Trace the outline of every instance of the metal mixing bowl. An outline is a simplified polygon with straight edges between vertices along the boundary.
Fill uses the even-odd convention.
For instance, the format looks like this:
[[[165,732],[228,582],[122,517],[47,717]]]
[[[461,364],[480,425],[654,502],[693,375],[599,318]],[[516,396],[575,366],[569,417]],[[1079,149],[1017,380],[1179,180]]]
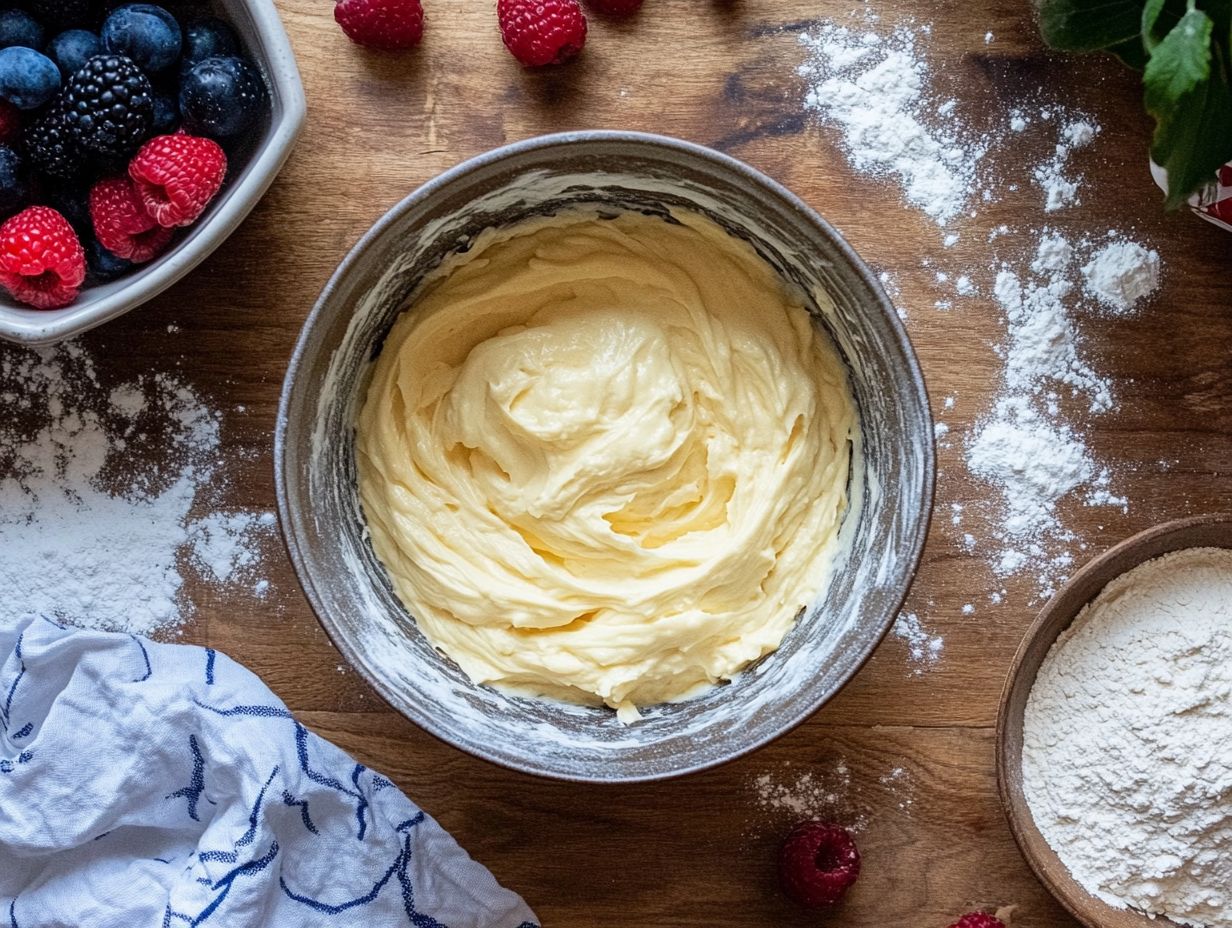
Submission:
[[[421,187],[386,214],[351,251],[325,288],[304,327],[287,373],[276,431],[275,461],[279,507],[288,548],[306,594],[335,644],[383,697],[416,724],[460,749],[524,772],[583,781],[632,781],[660,779],[710,767],[752,751],[807,719],[856,673],[894,622],[917,566],[930,518],[935,470],[932,425],[921,371],[897,314],[863,262],[828,224],[783,187],[738,161],[704,148],[668,138],[623,132],[578,132],[513,143],[460,165]],[[427,641],[397,598],[368,542],[356,486],[354,420],[384,338],[422,276],[485,229],[580,205],[661,213],[684,207],[707,215],[752,246],[797,288],[848,364],[861,425],[852,467],[851,504],[842,528],[845,545],[830,583],[776,650],[727,684],[684,702],[646,708],[643,721],[624,727],[609,710],[510,696],[473,683]]]

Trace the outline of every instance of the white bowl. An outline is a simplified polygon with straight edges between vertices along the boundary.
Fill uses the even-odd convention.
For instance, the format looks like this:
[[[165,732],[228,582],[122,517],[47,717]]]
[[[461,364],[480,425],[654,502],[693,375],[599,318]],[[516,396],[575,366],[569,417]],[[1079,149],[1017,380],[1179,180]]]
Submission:
[[[266,79],[270,105],[258,135],[250,139],[233,161],[244,165],[238,172],[229,175],[222,191],[204,214],[167,253],[116,281],[86,287],[73,305],[58,310],[37,310],[22,306],[0,290],[0,339],[33,345],[50,344],[81,334],[146,302],[182,278],[224,241],[234,231],[260,199],[281,168],[303,125],[306,109],[301,79],[288,38],[271,0],[218,0],[215,12],[234,26],[247,52]]]

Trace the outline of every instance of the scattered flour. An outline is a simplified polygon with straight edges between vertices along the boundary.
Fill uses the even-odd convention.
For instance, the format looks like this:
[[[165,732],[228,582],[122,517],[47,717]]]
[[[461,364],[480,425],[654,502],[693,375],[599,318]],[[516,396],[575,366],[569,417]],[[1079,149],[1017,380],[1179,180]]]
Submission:
[[[1045,194],[1045,212],[1052,212],[1078,203],[1079,180],[1066,175],[1067,162],[1074,151],[1084,147],[1092,141],[1099,130],[1097,126],[1087,120],[1076,120],[1065,125],[1051,159],[1035,168],[1032,176]]]
[[[72,342],[54,349],[0,349],[0,391],[8,413],[0,423],[0,592],[6,611],[44,613],[78,624],[143,633],[177,627],[192,611],[184,587],[186,566],[197,563],[203,579],[219,583],[250,576],[258,565],[261,540],[273,531],[272,515],[245,512],[201,513],[202,507],[217,496],[223,476],[220,449],[220,417],[187,386],[168,374],[145,376],[109,389],[101,385],[91,357]]]
[[[1166,554],[1114,580],[1079,616],[1048,653],[1030,694],[1024,716],[1023,787],[1037,827],[1079,883],[1115,908],[1130,907],[1189,926],[1232,927],[1232,722],[1232,549],[1197,548]]]
[[[845,761],[839,760],[831,771],[809,770],[777,776],[769,771],[754,778],[752,784],[757,804],[762,811],[789,813],[796,819],[811,818],[846,818],[845,807],[851,788],[851,772]]]
[[[916,613],[903,611],[898,617],[893,627],[894,635],[906,644],[913,674],[921,676],[926,668],[939,662],[944,649],[944,638],[925,629]]]
[[[1121,239],[1107,244],[1100,248],[1081,269],[1088,293],[1115,314],[1122,315],[1131,312],[1139,302],[1150,296],[1158,288],[1160,276],[1160,259],[1157,252],[1132,241]]]
[[[943,225],[958,216],[971,194],[977,166],[984,153],[983,143],[967,139],[952,118],[953,101],[946,101],[936,111],[943,123],[931,128],[924,121],[934,102],[926,86],[929,70],[917,50],[913,30],[902,26],[887,37],[826,24],[799,37],[806,50],[806,61],[798,68],[807,85],[805,107],[841,129],[847,155],[857,172],[899,178],[906,200]]]
[[[192,554],[196,561],[214,579],[224,583],[249,575],[260,560],[259,536],[270,533],[277,522],[272,512],[257,513],[253,512],[223,513],[215,512],[193,522],[187,527]],[[268,588],[268,581],[259,581],[267,584],[260,589],[263,594]]]
[[[1093,144],[1101,127],[1084,113],[1043,101],[1046,89],[1024,87],[1022,98],[1040,101],[989,114],[965,109],[938,88],[942,67],[931,65],[925,53],[930,25],[911,21],[887,30],[869,13],[863,27],[817,26],[800,36],[804,57],[805,111],[839,132],[850,164],[861,173],[898,182],[905,200],[945,228],[940,249],[921,262],[934,283],[954,288],[933,301],[936,310],[950,311],[956,298],[990,294],[1005,317],[1005,341],[993,347],[1004,364],[999,390],[965,444],[968,469],[997,492],[982,508],[988,539],[964,529],[960,542],[966,551],[980,550],[998,575],[1030,574],[1044,596],[1067,576],[1083,544],[1065,524],[1063,501],[1127,509],[1127,501],[1114,488],[1114,474],[1087,450],[1085,416],[1099,416],[1116,409],[1112,382],[1091,365],[1083,349],[1083,311],[1097,307],[1119,313],[1131,312],[1157,286],[1160,274],[1158,253],[1112,229],[1097,242],[1071,238],[1042,223],[1049,213],[1080,206],[1081,173],[1074,169],[1075,153]],[[1002,156],[1014,158],[1014,177],[1023,172],[1022,154],[1045,149],[1025,166],[1040,192],[1036,228],[998,225],[987,233],[990,254],[952,252],[966,221],[980,218],[981,203],[997,201],[1001,190],[1014,191],[1019,185],[1002,183],[993,173]],[[939,443],[950,433],[949,424],[939,421],[934,429]]]
[[[1108,382],[1092,370],[1079,356],[1075,328],[1068,312],[1068,299],[1075,288],[1068,272],[1072,250],[1060,235],[1045,234],[1031,267],[1038,279],[1024,283],[1016,273],[1004,268],[997,275],[993,292],[1008,321],[1009,343],[1006,355],[1005,386],[1014,394],[1037,393],[1050,385],[1064,384],[1089,397],[1091,412],[1104,412],[1112,407],[1112,398]]]

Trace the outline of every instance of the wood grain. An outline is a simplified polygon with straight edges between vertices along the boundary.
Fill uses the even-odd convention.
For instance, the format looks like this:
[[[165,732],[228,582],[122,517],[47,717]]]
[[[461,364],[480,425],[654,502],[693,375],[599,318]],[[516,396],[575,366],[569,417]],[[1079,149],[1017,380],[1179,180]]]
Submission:
[[[938,413],[953,430],[940,455],[938,514],[909,606],[946,639],[942,662],[915,675],[901,641],[891,637],[844,692],[808,723],[771,746],[724,768],[668,784],[607,788],[551,783],[500,770],[441,745],[392,712],[343,666],[310,612],[281,550],[271,553],[269,600],[192,589],[199,609],[182,637],[222,649],[253,668],[312,727],[395,780],[555,928],[602,926],[945,926],[972,906],[1017,904],[1019,928],[1074,925],[1028,871],[1012,840],[995,792],[993,726],[1005,670],[1037,607],[1030,579],[1004,584],[992,575],[980,549],[964,551],[962,532],[983,538],[994,515],[988,489],[970,480],[962,461],[962,441],[997,387],[1002,316],[988,299],[965,300],[949,314],[931,308],[941,294],[925,261],[941,254],[941,231],[898,200],[896,188],[849,171],[834,134],[811,125],[801,116],[796,30],[827,18],[849,22],[855,0],[652,0],[631,24],[593,18],[588,48],[576,66],[543,75],[523,73],[502,49],[489,0],[428,0],[428,36],[418,53],[402,58],[365,54],[347,43],[321,0],[281,0],[279,6],[303,70],[309,105],[308,128],[281,177],[248,221],[196,273],[151,304],[87,337],[104,381],[173,366],[224,411],[230,483],[226,504],[273,508],[269,441],[281,377],[300,324],[338,261],[369,225],[402,196],[446,167],[503,142],[567,128],[613,127],[663,132],[723,148],[787,184],[833,222],[868,261],[894,275]],[[1117,411],[1084,423],[1093,455],[1114,465],[1118,489],[1132,500],[1127,514],[1068,501],[1062,515],[1079,530],[1090,554],[1158,521],[1228,507],[1232,496],[1232,237],[1185,215],[1164,215],[1145,165],[1150,126],[1141,112],[1134,77],[1111,61],[1049,57],[1037,43],[1025,0],[869,0],[885,28],[911,16],[934,25],[927,47],[940,83],[983,128],[1002,123],[1009,107],[1024,100],[1059,101],[1095,114],[1104,131],[1073,163],[1087,177],[1082,208],[1044,217],[1026,168],[1043,150],[1026,143],[998,156],[994,203],[954,227],[962,236],[945,260],[975,270],[985,292],[998,257],[987,233],[1001,223],[1030,228],[1047,223],[1078,238],[1122,227],[1150,239],[1164,257],[1167,284],[1150,309],[1135,318],[1084,325],[1084,346],[1095,368],[1114,378]],[[834,812],[861,825],[865,872],[845,909],[824,919],[791,909],[774,890],[774,850],[794,815],[760,808],[756,778],[832,774],[844,760],[852,780]],[[986,594],[1005,585],[1006,601],[994,606]],[[950,524],[951,503],[964,506],[961,525]]]

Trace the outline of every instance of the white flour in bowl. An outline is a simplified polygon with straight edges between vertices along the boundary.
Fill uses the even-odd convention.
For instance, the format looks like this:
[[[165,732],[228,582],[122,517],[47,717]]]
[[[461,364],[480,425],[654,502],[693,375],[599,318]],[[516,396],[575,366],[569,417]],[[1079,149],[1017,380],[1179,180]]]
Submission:
[[[169,373],[146,374],[107,388],[101,382],[91,357],[77,342],[50,349],[0,348],[0,559],[0,601],[5,614],[41,613],[81,625],[145,634],[176,629],[194,610],[185,581],[190,576],[215,589],[247,587],[262,596],[269,582],[260,576],[261,556],[276,529],[273,513],[218,507],[218,497],[225,488],[227,460],[220,441],[221,415],[179,378]]]
[[[1080,885],[1115,907],[1131,907],[1188,925],[1221,928],[1232,926],[1232,549],[1196,548],[1163,555],[1112,581],[1056,642],[1038,673],[1025,710],[1022,762],[1023,788],[1037,827]]]

